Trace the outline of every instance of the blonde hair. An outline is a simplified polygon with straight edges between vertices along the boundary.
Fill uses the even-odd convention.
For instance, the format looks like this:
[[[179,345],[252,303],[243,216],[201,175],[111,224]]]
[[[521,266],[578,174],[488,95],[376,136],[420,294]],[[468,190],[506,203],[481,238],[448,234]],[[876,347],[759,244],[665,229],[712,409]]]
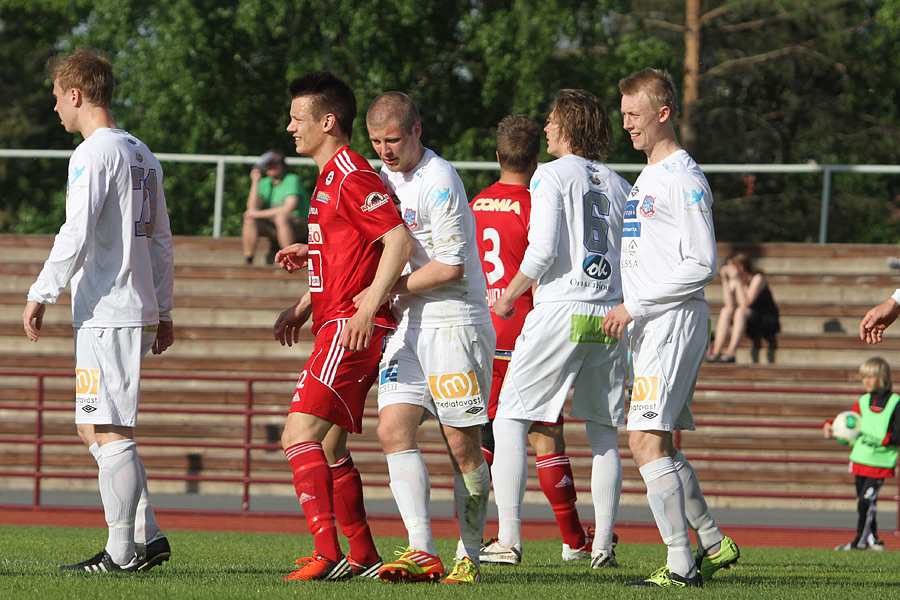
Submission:
[[[98,51],[86,48],[79,47],[70,54],[59,54],[50,59],[47,64],[47,70],[53,79],[63,90],[78,89],[86,100],[93,105],[108,109],[111,105],[115,84],[112,66],[107,57]]]
[[[374,99],[367,112],[366,117],[367,125],[370,129],[377,130],[384,128],[391,124],[395,124],[408,133],[412,132],[416,122],[420,122],[420,116],[416,104],[407,94],[396,91],[389,91],[381,94]]]
[[[864,362],[859,369],[859,373],[860,377],[874,376],[877,380],[876,391],[884,391],[891,388],[892,384],[889,364],[885,360],[880,357],[873,357]]]
[[[620,92],[624,95],[633,96],[644,90],[654,109],[658,110],[664,106],[669,107],[673,119],[678,115],[678,104],[674,82],[668,71],[663,69],[655,69],[649,67],[629,77],[621,79],[618,85]]]

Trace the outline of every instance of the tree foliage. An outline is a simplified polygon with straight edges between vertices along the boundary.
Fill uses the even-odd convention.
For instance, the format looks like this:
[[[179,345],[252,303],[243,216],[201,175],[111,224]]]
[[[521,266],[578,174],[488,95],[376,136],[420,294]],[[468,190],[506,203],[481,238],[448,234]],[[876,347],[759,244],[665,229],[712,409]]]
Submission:
[[[141,0],[3,0],[0,4],[0,101],[0,147],[70,148],[78,141],[59,127],[42,64],[55,52],[83,44],[98,48],[112,56],[118,84],[113,112],[119,122],[158,152],[257,155],[270,148],[293,152],[286,131],[289,79],[315,69],[330,69],[348,81],[357,93],[359,112],[352,140],[355,147],[373,159],[364,124],[365,110],[378,92],[404,90],[420,103],[424,143],[450,159],[493,160],[495,126],[504,115],[517,112],[543,122],[557,88],[586,88],[604,99],[616,123],[619,79],[648,65],[667,68],[680,83],[685,73],[686,5],[699,2],[699,68],[696,99],[686,112],[697,136],[690,149],[702,163],[896,163],[900,154],[899,74],[890,59],[900,51],[900,0],[845,1],[755,0],[453,0],[419,3],[398,0]],[[813,176],[759,176],[713,175],[718,238],[730,241],[799,241],[817,236],[821,179]],[[61,221],[63,168],[58,161],[0,160],[0,230],[53,231]],[[897,177],[835,177],[830,241],[898,241]],[[215,172],[206,166],[166,164],[166,185],[175,233],[210,233]],[[228,167],[225,234],[237,234],[248,185],[246,169]],[[643,162],[620,128],[614,128],[618,147],[610,162]],[[491,173],[464,177],[471,194],[492,181]],[[313,184],[314,171],[300,170],[307,185]]]

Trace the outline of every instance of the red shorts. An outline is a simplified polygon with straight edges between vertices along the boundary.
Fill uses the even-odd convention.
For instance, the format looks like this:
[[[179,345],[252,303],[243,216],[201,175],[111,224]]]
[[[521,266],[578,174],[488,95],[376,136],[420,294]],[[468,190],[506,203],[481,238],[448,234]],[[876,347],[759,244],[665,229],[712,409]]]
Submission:
[[[352,433],[360,433],[362,417],[368,392],[376,379],[384,335],[390,330],[383,327],[375,326],[369,347],[363,351],[351,352],[343,348],[339,342],[346,320],[327,322],[316,335],[313,352],[306,364],[296,386],[289,412],[298,412],[321,417]]]
[[[494,419],[496,415],[498,401],[501,389],[510,363],[512,351],[496,349],[494,356],[492,382],[491,390],[488,407],[488,416],[490,420]],[[564,420],[561,413],[556,423],[544,422],[539,423],[547,426],[552,425],[563,424]]]

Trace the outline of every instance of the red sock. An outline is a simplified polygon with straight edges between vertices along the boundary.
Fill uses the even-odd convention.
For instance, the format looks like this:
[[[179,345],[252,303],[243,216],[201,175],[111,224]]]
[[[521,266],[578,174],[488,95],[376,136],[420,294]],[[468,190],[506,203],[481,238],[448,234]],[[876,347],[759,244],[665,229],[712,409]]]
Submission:
[[[552,506],[564,542],[574,549],[582,548],[586,542],[584,531],[579,519],[576,507],[576,495],[573,476],[568,456],[564,454],[550,454],[543,456],[537,457],[537,469],[539,480],[542,490]]]
[[[486,462],[487,462],[489,468],[493,465],[494,453],[490,450],[483,446],[482,445],[481,450]]]
[[[288,447],[285,452],[293,472],[293,481],[296,492],[314,538],[315,550],[327,559],[338,561],[343,555],[338,542],[333,504],[333,485],[331,473],[320,442],[302,442]]]
[[[333,479],[334,499],[334,512],[342,532],[349,539],[350,555],[359,564],[371,564],[376,562],[379,558],[367,520],[363,497],[363,489],[360,475],[349,452],[345,457],[330,467]]]

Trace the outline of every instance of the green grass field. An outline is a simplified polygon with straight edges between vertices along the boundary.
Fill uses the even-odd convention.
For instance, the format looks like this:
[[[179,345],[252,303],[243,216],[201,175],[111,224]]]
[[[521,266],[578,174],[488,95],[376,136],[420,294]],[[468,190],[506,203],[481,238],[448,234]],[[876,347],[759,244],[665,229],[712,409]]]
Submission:
[[[61,573],[57,564],[77,562],[93,555],[105,544],[105,532],[98,529],[0,526],[0,599],[140,599],[313,598],[321,600],[432,598],[555,600],[561,598],[657,598],[670,593],[661,589],[627,588],[623,584],[646,575],[664,563],[665,551],[661,545],[622,545],[616,550],[620,568],[592,571],[585,562],[561,563],[559,542],[526,542],[523,564],[517,567],[488,565],[482,569],[484,583],[479,586],[449,586],[432,584],[388,585],[374,579],[332,583],[284,582],[280,577],[292,570],[294,558],[310,553],[312,536],[167,531],[173,550],[173,559],[145,574],[113,574]],[[894,597],[900,590],[900,552],[838,552],[827,550],[769,549],[744,548],[740,564],[718,575],[702,589],[679,590],[673,593],[714,599],[755,598],[768,600],[804,598],[865,599]],[[384,538],[377,540],[383,556],[387,559],[404,539]],[[454,540],[438,540],[438,552],[447,560],[456,549]]]

